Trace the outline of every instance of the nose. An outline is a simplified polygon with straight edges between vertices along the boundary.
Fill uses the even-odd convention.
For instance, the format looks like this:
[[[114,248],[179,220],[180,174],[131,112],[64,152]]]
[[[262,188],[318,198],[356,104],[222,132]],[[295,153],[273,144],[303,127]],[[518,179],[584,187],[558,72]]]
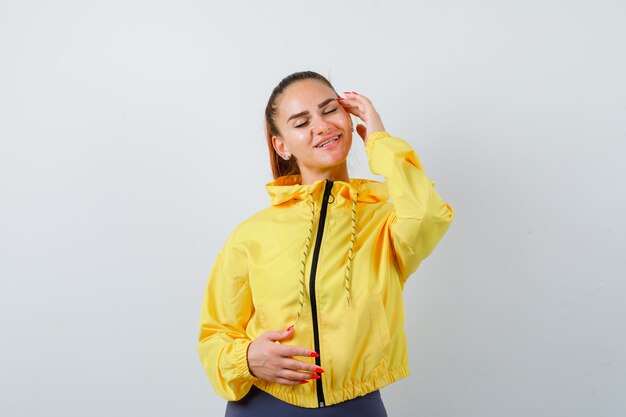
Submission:
[[[316,123],[315,126],[315,131],[318,135],[322,135],[330,131],[333,127],[332,123],[331,123],[323,118],[319,118]]]

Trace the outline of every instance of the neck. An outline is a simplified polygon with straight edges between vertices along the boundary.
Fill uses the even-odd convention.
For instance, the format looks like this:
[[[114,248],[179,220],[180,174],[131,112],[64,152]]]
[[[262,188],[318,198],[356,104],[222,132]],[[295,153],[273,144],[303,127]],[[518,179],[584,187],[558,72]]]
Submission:
[[[349,183],[349,177],[346,162],[336,167],[331,168],[322,170],[309,170],[303,171],[301,169],[302,185],[311,184],[316,181],[322,179],[329,179],[335,181],[343,181]]]

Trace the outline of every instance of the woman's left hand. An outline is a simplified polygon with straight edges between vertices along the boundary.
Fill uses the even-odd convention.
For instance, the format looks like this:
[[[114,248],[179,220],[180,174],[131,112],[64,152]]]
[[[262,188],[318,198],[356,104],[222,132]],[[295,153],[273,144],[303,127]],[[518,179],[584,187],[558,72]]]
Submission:
[[[381,118],[371,102],[367,97],[354,92],[343,92],[347,97],[339,101],[347,112],[361,119],[365,124],[357,124],[356,131],[366,144],[367,137],[372,133],[380,131],[385,131]]]

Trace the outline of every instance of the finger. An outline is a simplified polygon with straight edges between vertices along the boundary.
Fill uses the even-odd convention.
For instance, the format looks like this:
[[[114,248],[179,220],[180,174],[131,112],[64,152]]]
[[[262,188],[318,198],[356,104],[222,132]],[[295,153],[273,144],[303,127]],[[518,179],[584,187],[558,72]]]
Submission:
[[[362,95],[355,92],[345,92],[345,94],[347,98],[357,102],[368,102],[369,104],[370,100],[367,97]]]
[[[282,378],[277,378],[274,382],[280,383],[280,384],[284,385],[295,386],[300,385],[304,383],[306,383],[310,380],[307,380],[295,381]]]
[[[345,98],[342,98],[338,99],[339,103],[340,103],[346,107],[354,107],[358,105],[358,102],[355,100],[349,97]]]
[[[297,381],[315,379],[319,379],[319,375],[313,373],[294,371],[286,369],[283,369],[276,373],[276,378],[280,378],[288,380]]]
[[[348,103],[351,108],[354,107],[358,108],[362,113],[375,112],[374,106],[371,101],[366,97],[356,93],[352,92],[346,92],[347,96]]]
[[[265,332],[263,335],[267,340],[274,341],[278,341],[286,339],[292,336],[293,335],[295,330],[293,326],[292,326],[286,330],[270,331]]]
[[[361,106],[357,101],[351,100],[353,101],[348,100],[344,100],[340,102],[343,104],[345,109],[349,111],[351,110],[349,109],[359,109],[362,107]]]
[[[361,118],[364,112],[363,113],[362,105],[357,102],[353,100],[347,99],[345,99],[339,102],[343,104],[344,110],[345,110],[349,113]]]
[[[368,120],[366,114],[361,108],[357,107],[348,107],[350,108],[346,108],[346,111],[351,114],[364,121]]]
[[[315,357],[320,356],[312,350],[303,347],[295,346],[281,345],[276,347],[280,348],[279,349],[279,354],[284,357],[301,356],[311,357]]]
[[[319,372],[323,374],[324,370],[313,363],[310,363],[294,359],[285,359],[282,363],[283,368],[298,371],[307,371],[313,373]]]
[[[345,96],[352,98],[356,100],[366,101],[371,103],[371,101],[368,97],[353,91],[351,92],[343,92],[347,95]]]
[[[364,102],[357,99],[357,98],[353,96],[351,97],[347,97],[343,100],[340,102],[345,103],[345,105],[351,108],[358,108],[362,110],[366,108]]]

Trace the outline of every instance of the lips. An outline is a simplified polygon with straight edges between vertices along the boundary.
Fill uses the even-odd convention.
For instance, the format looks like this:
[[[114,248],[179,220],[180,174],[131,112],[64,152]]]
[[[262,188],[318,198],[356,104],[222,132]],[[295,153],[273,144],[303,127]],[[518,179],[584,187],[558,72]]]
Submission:
[[[333,142],[333,139],[339,140],[340,136],[341,138],[341,133],[337,133],[339,134],[329,135],[325,137],[317,143],[314,147],[319,148],[323,148],[325,144],[328,145]]]

